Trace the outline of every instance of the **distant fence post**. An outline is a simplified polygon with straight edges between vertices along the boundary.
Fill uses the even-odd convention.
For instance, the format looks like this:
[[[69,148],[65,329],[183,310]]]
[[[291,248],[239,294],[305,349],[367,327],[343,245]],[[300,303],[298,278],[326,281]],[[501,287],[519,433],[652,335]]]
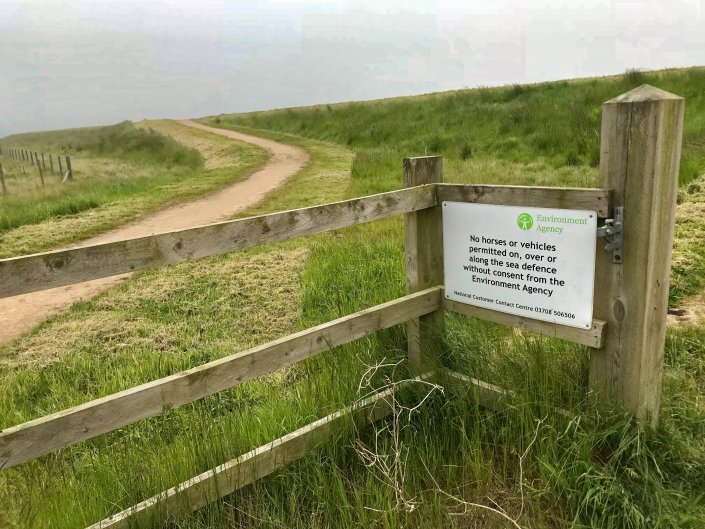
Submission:
[[[0,181],[2,189],[3,195],[8,193],[7,192],[6,185],[5,185],[3,169],[1,162],[0,165]]]
[[[655,426],[658,421],[675,216],[684,109],[684,99],[648,85],[643,85],[604,103],[602,110],[600,185],[613,193],[613,206],[624,206],[624,238],[622,263],[612,263],[612,252],[603,251],[599,242],[596,266],[595,317],[607,321],[605,347],[593,351],[590,378],[592,387],[605,393],[641,419]]]
[[[443,266],[442,216],[440,205],[432,208],[405,214],[405,250],[407,295],[424,289],[443,284],[444,271]],[[442,309],[416,319],[410,320],[407,327],[409,360],[416,371],[424,371],[435,365],[442,352],[442,337],[444,314]],[[412,187],[426,184],[443,183],[443,158],[439,156],[404,158],[403,187]]]
[[[54,169],[53,158],[51,152],[49,155],[50,168],[52,175],[55,173]]]
[[[63,175],[63,170],[61,156],[59,155],[57,155],[58,164],[59,168],[59,173],[62,177]]]
[[[73,176],[71,162],[70,156],[67,155],[65,158],[67,170],[65,175],[63,179],[63,182],[68,181],[66,180],[71,181],[73,180]]]

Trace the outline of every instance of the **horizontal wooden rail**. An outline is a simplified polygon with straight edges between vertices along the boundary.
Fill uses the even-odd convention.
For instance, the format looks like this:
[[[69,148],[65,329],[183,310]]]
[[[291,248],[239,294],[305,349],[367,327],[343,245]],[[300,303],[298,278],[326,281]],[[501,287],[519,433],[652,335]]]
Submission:
[[[0,298],[7,297],[190,260],[231,251],[295,238],[369,222],[433,207],[445,200],[489,204],[514,205],[595,210],[600,217],[607,217],[609,209],[609,193],[602,189],[440,184],[429,184],[340,202],[230,221],[132,239],[36,254],[0,260]]]
[[[391,400],[394,388],[389,388],[359,402],[325,417],[280,438],[186,481],[138,504],[90,526],[88,529],[125,529],[135,522],[147,522],[157,511],[171,519],[179,514],[194,511],[268,475],[291,462],[301,458],[311,449],[346,427],[347,421],[364,419],[369,424],[390,415],[392,411]]]
[[[471,185],[449,184],[437,184],[437,196],[438,204],[445,201],[536,207],[571,209],[582,209],[595,211],[599,217],[606,218],[610,212],[610,196],[608,190],[597,188],[567,188],[523,186]]]
[[[537,333],[570,341],[598,349],[602,347],[606,325],[604,321],[594,320],[591,329],[582,329],[523,317],[465,304],[443,298],[442,305],[444,309],[469,316]]]
[[[0,260],[0,298],[22,294],[194,259],[351,226],[435,206],[435,186],[427,185],[329,204],[224,222],[144,237]]]
[[[92,525],[86,529],[127,529],[131,524],[146,522],[158,512],[170,518],[199,509],[240,489],[270,474],[289,463],[301,458],[310,450],[344,428],[348,419],[359,420],[361,414],[366,423],[374,422],[392,414],[391,398],[395,388],[389,388],[310,424],[195,477]],[[512,392],[487,382],[467,376],[446,368],[442,370],[440,379],[435,381],[457,390],[473,389],[480,405],[498,411],[503,411],[511,404]],[[434,375],[429,373],[404,382],[409,383],[420,382]],[[569,417],[569,413],[565,409],[555,408],[557,413]]]
[[[462,374],[447,368],[443,368],[441,375],[444,377],[441,381],[444,385],[448,385],[451,389],[455,389],[459,388],[463,390],[473,389],[478,402],[481,406],[492,409],[496,411],[502,411],[507,407],[508,399],[513,397],[512,393],[505,389],[490,383],[474,378]]]
[[[507,410],[512,404],[511,402],[516,396],[513,392],[495,385],[457,372],[447,368],[442,371],[443,381],[450,389],[466,391],[472,389],[480,406],[499,411]],[[554,412],[565,417],[570,418],[574,416],[567,410],[562,408],[552,407]]]
[[[0,468],[7,468],[155,415],[275,371],[332,348],[355,340],[439,309],[441,304],[441,287],[436,287],[403,297],[250,349],[188,370],[6,429],[0,433]]]

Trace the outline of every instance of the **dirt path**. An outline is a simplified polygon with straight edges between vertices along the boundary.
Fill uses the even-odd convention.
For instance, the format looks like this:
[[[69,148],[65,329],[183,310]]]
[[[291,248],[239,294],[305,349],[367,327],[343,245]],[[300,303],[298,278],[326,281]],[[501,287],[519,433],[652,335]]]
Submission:
[[[205,197],[173,206],[82,242],[76,246],[108,242],[192,227],[224,220],[262,200],[267,193],[283,184],[285,180],[300,170],[308,160],[308,154],[302,149],[270,140],[227,130],[210,127],[190,120],[178,122],[184,125],[258,146],[271,152],[272,156],[263,168],[255,172],[246,179]],[[48,317],[65,309],[78,300],[90,298],[129,276],[125,274],[72,285],[66,286],[0,300],[0,313],[2,317],[0,328],[0,345],[29,330]]]

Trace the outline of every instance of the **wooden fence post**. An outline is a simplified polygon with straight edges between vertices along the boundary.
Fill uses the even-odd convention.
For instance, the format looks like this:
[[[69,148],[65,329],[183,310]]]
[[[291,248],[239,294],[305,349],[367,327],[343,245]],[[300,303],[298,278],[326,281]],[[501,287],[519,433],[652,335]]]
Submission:
[[[52,175],[56,172],[54,170],[53,157],[51,153],[50,152],[49,156],[50,168]]]
[[[0,181],[2,189],[3,195],[8,193],[7,192],[6,185],[5,185],[3,169],[1,162],[0,165]]]
[[[599,239],[596,266],[595,317],[607,321],[604,348],[593,351],[590,376],[591,385],[616,401],[641,419],[655,426],[658,420],[665,339],[667,310],[684,109],[684,99],[649,85],[643,85],[603,104],[601,139],[600,186],[611,190],[614,206],[624,206],[624,237],[622,263],[613,263],[612,252],[605,252]]]
[[[63,178],[63,172],[61,156],[59,155],[57,155],[58,164],[59,168],[59,173]]]
[[[65,175],[63,179],[63,182],[68,181],[66,180],[71,181],[73,180],[73,176],[71,162],[70,156],[67,155],[65,159],[66,163],[67,170]]]
[[[405,215],[405,250],[407,295],[435,286],[442,285],[444,276],[443,263],[442,214],[440,204],[438,206]],[[409,321],[407,328],[409,360],[415,371],[424,372],[436,366],[442,353],[442,336],[444,317],[444,310],[440,309],[429,314]],[[439,156],[404,158],[403,187],[412,187],[426,184],[443,183],[443,158]]]
[[[41,166],[37,162],[37,167],[39,172],[40,178],[43,187],[45,184],[43,173]]]

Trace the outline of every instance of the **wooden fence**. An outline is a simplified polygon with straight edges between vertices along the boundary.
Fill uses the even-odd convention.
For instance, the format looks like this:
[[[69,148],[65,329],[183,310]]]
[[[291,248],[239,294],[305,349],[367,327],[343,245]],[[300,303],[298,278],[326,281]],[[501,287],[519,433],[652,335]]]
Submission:
[[[38,172],[42,185],[45,185],[44,176],[48,170],[50,174],[58,174],[62,179],[62,183],[73,180],[73,171],[70,156],[53,155],[22,148],[9,147],[0,145],[0,155],[12,160],[23,163],[27,163],[37,167]],[[3,179],[3,193],[7,193]],[[65,163],[66,171],[62,163],[62,158]],[[49,163],[47,168],[47,159]],[[0,170],[0,179],[2,178]],[[53,161],[56,160],[56,165]]]
[[[684,100],[649,86],[642,86],[603,105],[600,188],[590,189],[444,184],[440,156],[404,159],[404,189],[346,201],[220,223],[141,238],[0,260],[0,297],[6,297],[245,248],[369,222],[404,214],[408,295],[274,341],[145,384],[0,431],[0,467],[8,468],[235,386],[391,326],[408,324],[408,354],[421,378],[439,371],[444,314],[447,310],[583,344],[592,349],[591,384],[651,424],[657,421],[677,183]],[[446,300],[443,294],[443,263],[441,202],[445,201],[593,210],[605,220],[618,205],[625,210],[623,259],[613,263],[610,253],[598,251],[593,326],[585,330],[521,317]],[[127,527],[131,519],[149,515],[157,507],[171,512],[196,509],[278,469],[333,433],[348,415],[374,421],[388,414],[388,393],[380,393],[362,403],[329,416],[192,479],[92,526],[96,528]],[[473,386],[484,405],[498,406],[506,390],[451,372],[454,381]]]

